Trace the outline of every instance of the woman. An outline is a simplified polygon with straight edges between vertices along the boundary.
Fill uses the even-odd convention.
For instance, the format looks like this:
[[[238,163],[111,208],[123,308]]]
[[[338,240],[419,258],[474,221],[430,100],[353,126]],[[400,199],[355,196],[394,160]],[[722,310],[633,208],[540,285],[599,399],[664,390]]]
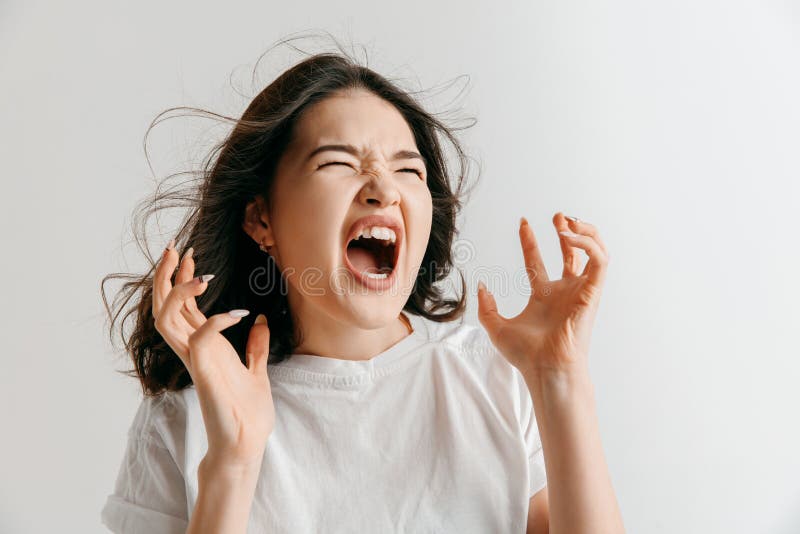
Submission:
[[[142,289],[134,331],[127,344],[146,395],[134,419],[116,487],[102,512],[103,522],[115,532],[623,532],[623,525],[602,452],[587,365],[589,340],[609,257],[595,227],[557,212],[553,219],[565,258],[562,279],[549,282],[530,226],[522,218],[519,235],[533,292],[526,308],[514,318],[499,316],[493,296],[481,283],[478,293],[480,328],[463,324],[465,283],[458,298],[446,299],[440,287],[453,266],[452,247],[464,173],[459,173],[454,191],[437,132],[453,143],[463,168],[465,157],[452,133],[391,82],[340,54],[319,54],[293,66],[255,97],[220,148],[200,187],[195,210],[148,274],[127,285],[128,295]],[[578,251],[590,255],[585,270],[578,272]]]

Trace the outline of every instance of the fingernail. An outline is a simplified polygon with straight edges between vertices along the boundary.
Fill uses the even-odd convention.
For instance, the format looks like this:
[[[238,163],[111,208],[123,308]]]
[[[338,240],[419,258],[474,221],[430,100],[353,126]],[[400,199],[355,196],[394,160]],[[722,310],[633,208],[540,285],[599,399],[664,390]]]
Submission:
[[[193,257],[192,256],[194,251],[193,247],[189,247],[189,249],[187,249],[184,255],[184,259]]]
[[[174,248],[175,242],[175,238],[171,239],[169,243],[168,242],[167,250],[171,250]]]
[[[569,231],[562,231],[558,233],[560,234],[569,237],[576,237],[579,235]]]
[[[205,274],[195,278],[195,279],[198,283],[202,283],[207,282],[214,278],[215,274]]]
[[[522,226],[524,224],[528,224],[528,222],[524,216],[522,217],[520,217],[520,226]]]
[[[569,216],[564,216],[569,220],[570,220],[574,222],[580,222],[580,221],[577,217]]]
[[[264,314],[259,314],[256,319],[254,324],[266,324],[267,322],[267,320]]]
[[[249,310],[243,309],[237,309],[227,312],[233,317],[234,317],[238,318],[246,316],[250,313]]]
[[[479,281],[478,284],[479,289],[481,289],[484,291],[488,293],[490,293],[487,288],[483,281]]]

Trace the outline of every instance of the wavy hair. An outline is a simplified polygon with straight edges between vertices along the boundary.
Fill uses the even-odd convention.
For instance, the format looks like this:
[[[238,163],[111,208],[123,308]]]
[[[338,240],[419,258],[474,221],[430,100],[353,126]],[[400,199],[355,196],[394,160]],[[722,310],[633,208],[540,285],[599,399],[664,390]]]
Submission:
[[[446,125],[415,100],[413,92],[407,91],[354,59],[337,42],[338,52],[315,53],[286,70],[253,98],[239,119],[191,107],[170,108],[158,114],[145,133],[145,155],[149,131],[172,111],[183,110],[232,123],[231,132],[209,152],[196,176],[187,187],[160,191],[142,201],[134,210],[133,234],[150,267],[145,274],[114,273],[104,276],[99,287],[109,320],[109,335],[113,345],[117,329],[134,367],[120,372],[138,378],[145,395],[156,396],[167,390],[178,391],[193,383],[184,364],[155,328],[152,310],[153,277],[158,257],[154,260],[147,246],[147,220],[161,210],[173,207],[189,208],[175,236],[177,250],[194,247],[195,273],[215,273],[215,280],[197,300],[197,306],[207,316],[239,307],[266,314],[270,330],[270,365],[291,357],[301,338],[286,299],[285,278],[242,228],[245,205],[257,195],[264,195],[267,201],[274,182],[276,165],[288,144],[299,116],[311,105],[350,89],[366,89],[393,105],[404,116],[425,161],[433,208],[432,228],[421,266],[404,311],[440,322],[456,320],[465,313],[466,287],[463,274],[457,268],[462,288],[450,299],[440,287],[454,267],[453,248],[457,215],[462,206],[469,160],[453,132],[474,125],[477,120],[462,128]],[[222,332],[245,363],[246,341],[255,313]],[[270,291],[253,291],[254,273],[281,283]],[[106,282],[117,279],[126,280],[109,305],[105,289]],[[452,171],[448,165],[442,141],[447,141],[453,147],[459,167]],[[127,336],[125,324],[132,319],[132,331]]]

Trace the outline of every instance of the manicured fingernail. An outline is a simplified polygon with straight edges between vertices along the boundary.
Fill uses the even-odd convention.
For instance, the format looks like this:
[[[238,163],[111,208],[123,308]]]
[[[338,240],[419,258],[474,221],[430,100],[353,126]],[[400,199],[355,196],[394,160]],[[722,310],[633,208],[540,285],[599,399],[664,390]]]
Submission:
[[[264,314],[259,314],[256,319],[254,324],[266,324],[267,322],[267,320]]]
[[[202,283],[207,282],[214,278],[215,274],[205,274],[195,278],[195,279],[198,283]]]
[[[193,247],[189,247],[186,251],[183,258],[185,259],[188,258],[192,258],[193,253],[194,251]]]
[[[227,312],[233,317],[234,317],[238,318],[246,316],[250,313],[249,310],[243,309],[237,309]]]
[[[525,225],[523,224],[528,224],[528,223],[527,219],[523,216],[524,217],[520,217],[520,226]]]
[[[167,246],[167,250],[171,250],[174,248],[175,242],[175,238],[171,239]]]
[[[577,217],[569,216],[564,216],[569,220],[570,220],[574,222],[580,222],[580,221]]]
[[[578,234],[576,234],[570,231],[562,231],[558,233],[560,234],[569,237],[578,237]]]

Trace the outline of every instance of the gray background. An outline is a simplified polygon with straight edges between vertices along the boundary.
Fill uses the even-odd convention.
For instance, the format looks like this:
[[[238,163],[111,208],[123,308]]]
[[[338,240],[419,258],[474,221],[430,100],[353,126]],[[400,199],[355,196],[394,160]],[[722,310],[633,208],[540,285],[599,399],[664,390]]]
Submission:
[[[516,232],[519,215],[527,216],[540,239],[551,277],[559,277],[561,260],[551,216],[560,210],[597,224],[610,250],[611,264],[590,355],[603,443],[629,533],[800,532],[800,463],[798,329],[798,171],[800,167],[800,83],[797,3],[773,1],[579,1],[472,4],[461,2],[404,2],[387,5],[355,1],[303,3],[137,2],[6,2],[0,3],[0,118],[3,370],[0,374],[0,532],[102,532],[99,511],[113,485],[139,394],[139,384],[114,372],[126,363],[107,340],[98,283],[104,274],[143,266],[128,232],[132,208],[154,185],[141,148],[144,131],[158,112],[175,105],[193,105],[239,115],[253,94],[250,75],[256,59],[276,40],[294,32],[320,28],[368,48],[370,67],[428,89],[468,74],[431,101],[432,109],[459,107],[479,122],[461,138],[482,167],[482,179],[462,218],[463,269],[474,293],[480,268],[512,274],[523,265]],[[154,130],[150,145],[158,179],[203,157],[210,122],[184,119]],[[262,61],[258,83],[264,84],[301,57],[282,47]],[[491,280],[503,313],[513,315],[523,307],[527,295]],[[172,219],[165,218],[152,243],[155,254],[172,236]],[[472,297],[468,320],[477,323]]]

